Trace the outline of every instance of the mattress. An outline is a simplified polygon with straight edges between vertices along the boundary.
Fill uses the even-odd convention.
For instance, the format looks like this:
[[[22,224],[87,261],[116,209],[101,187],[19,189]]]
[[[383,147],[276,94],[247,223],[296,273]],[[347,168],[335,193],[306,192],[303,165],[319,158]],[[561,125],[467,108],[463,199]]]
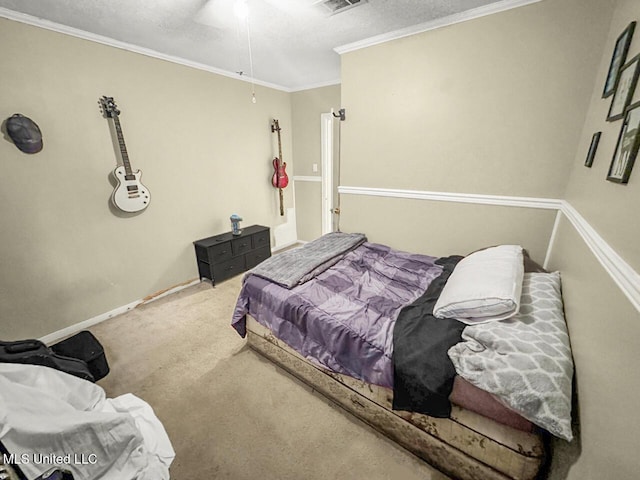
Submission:
[[[260,323],[308,360],[325,369],[363,381],[380,393],[380,398],[391,395],[394,384],[393,343],[393,325],[401,309],[415,300],[443,273],[443,265],[436,257],[397,251],[382,245],[366,243],[345,255],[340,261],[316,277],[292,289],[287,288],[258,276],[249,274],[245,278],[232,324],[240,333],[244,333],[244,314],[249,313]],[[533,431],[533,424],[486,393],[457,376],[450,399],[460,406],[493,419],[498,422],[525,431]],[[436,416],[449,416],[425,411]]]
[[[267,328],[248,315],[247,320],[247,337],[250,346],[369,424],[432,465],[455,478],[467,480],[530,480],[535,479],[545,460],[546,453],[543,438],[539,432],[527,432],[502,424],[454,404],[450,418],[438,418],[416,413],[391,410],[391,403],[393,394],[391,389],[374,385],[322,367],[307,360],[292,348],[280,340]]]
[[[339,254],[325,269],[314,265],[295,277],[305,276],[304,282],[290,281],[282,265],[275,265],[288,284],[285,289],[283,281],[264,278],[272,266],[266,266],[258,273],[246,273],[231,324],[248,342],[250,346],[398,443],[452,477],[467,480],[531,480],[537,477],[546,457],[545,433],[492,396],[458,377],[447,354],[449,346],[460,341],[457,322],[441,322],[430,314],[428,302],[437,297],[461,256],[440,258],[397,251],[385,246],[366,242]],[[419,332],[397,327],[406,324],[406,312],[419,310]],[[409,370],[400,369],[397,358],[409,358]],[[405,403],[405,392],[419,399],[419,403]],[[413,384],[411,375],[417,367],[421,379]],[[297,258],[305,252],[296,252]]]

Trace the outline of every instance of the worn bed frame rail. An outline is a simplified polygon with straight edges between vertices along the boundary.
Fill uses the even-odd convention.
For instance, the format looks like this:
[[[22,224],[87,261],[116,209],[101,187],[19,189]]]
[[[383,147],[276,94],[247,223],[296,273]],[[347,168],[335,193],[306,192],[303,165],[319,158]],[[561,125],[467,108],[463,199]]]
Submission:
[[[447,422],[456,423],[449,419],[435,419],[425,415],[396,412],[371,400],[315,365],[311,364],[248,316],[247,340],[250,347],[277,365],[281,367],[372,427],[447,475],[460,480],[532,480],[537,478],[545,459],[545,450],[542,438],[532,448],[519,445],[517,451],[500,444],[488,437],[477,432],[460,429],[461,435],[454,436],[460,449],[438,438],[436,426]]]

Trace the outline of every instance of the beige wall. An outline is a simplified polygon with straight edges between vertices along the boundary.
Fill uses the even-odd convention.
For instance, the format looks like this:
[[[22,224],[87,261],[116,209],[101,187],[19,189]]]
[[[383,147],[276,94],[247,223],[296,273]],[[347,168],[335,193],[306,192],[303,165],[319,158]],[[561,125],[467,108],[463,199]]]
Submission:
[[[341,207],[344,212],[359,212],[359,215],[349,215],[349,231],[365,233],[370,240],[403,250],[437,256],[444,256],[469,253],[471,245],[487,246],[501,244],[519,244],[525,246],[532,258],[541,263],[543,262],[556,215],[555,211],[497,206],[468,204],[459,204],[411,199],[343,195],[341,201]],[[517,228],[508,228],[509,225],[517,225]],[[476,220],[482,218],[481,223]]]
[[[0,19],[0,102],[4,118],[18,111],[32,117],[44,131],[45,149],[37,155],[22,155],[5,136],[0,146],[5,175],[0,176],[0,260],[4,274],[0,283],[0,327],[4,339],[44,335],[197,276],[192,240],[227,230],[229,214],[239,212],[247,224],[258,223],[274,226],[280,222],[276,192],[270,185],[275,144],[268,125],[273,117],[280,120],[289,175],[313,175],[311,164],[320,163],[319,114],[334,106],[347,108],[347,121],[342,124],[342,185],[559,198],[566,198],[636,271],[640,270],[637,170],[626,187],[604,180],[622,121],[606,123],[609,100],[599,99],[616,37],[631,20],[640,20],[638,0],[544,0],[540,3],[343,55],[343,85],[290,94],[257,87],[258,104],[248,102],[250,87],[245,83]],[[635,367],[640,336],[640,316],[605,272],[573,227],[563,219],[553,246],[550,268],[562,271],[565,306],[575,360],[581,429],[572,445],[556,441],[550,479],[633,479],[640,470],[634,428],[640,419],[634,400],[640,386]],[[438,255],[466,252],[493,243],[520,242],[542,261],[555,216],[553,211],[343,195],[341,229],[366,232],[370,239],[408,250]],[[153,197],[148,211],[128,218],[111,210],[108,200],[113,187],[108,178],[117,162],[108,124],[98,113],[97,98],[104,94],[113,95],[120,106],[125,137],[134,168],[140,168]],[[296,189],[299,237],[315,238],[320,227],[312,222],[318,182]],[[593,131],[604,132],[592,170],[582,166]],[[640,52],[640,35],[637,30],[629,57]],[[292,189],[287,189],[285,205],[292,205]]]
[[[592,84],[589,109],[582,129],[577,151],[573,158],[571,174],[566,193],[566,199],[573,205],[628,263],[640,271],[640,223],[637,219],[640,202],[640,169],[638,161],[627,185],[622,185],[605,180],[615,149],[622,124],[622,120],[607,123],[606,119],[612,97],[601,99],[606,76],[616,40],[631,21],[640,22],[640,2],[632,0],[618,0],[615,9],[604,48],[599,60],[597,73]],[[585,167],[584,163],[592,136],[597,130],[602,133],[592,168]],[[627,60],[640,53],[640,25],[637,25]],[[640,87],[636,89],[635,101],[640,100]]]
[[[301,176],[321,176],[321,153],[320,120],[321,114],[330,112],[333,107],[336,111],[340,108],[341,90],[340,84],[326,87],[317,88],[291,93],[292,119],[294,127],[293,152],[295,160],[295,168],[292,173]],[[318,165],[318,172],[313,172],[312,167],[314,163]]]
[[[274,226],[280,223],[277,191],[270,186],[271,160],[278,150],[269,126],[272,118],[278,118],[283,128],[291,126],[291,98],[289,93],[257,87],[257,105],[250,102],[251,86],[247,83],[139,55],[0,18],[0,103],[3,119],[19,111],[38,123],[44,134],[44,151],[34,155],[23,154],[5,136],[0,143],[0,154],[6,174],[0,175],[0,258],[3,274],[0,283],[0,322],[3,339],[38,337],[101,314],[198,276],[192,242],[197,239],[230,230],[229,216],[236,212],[244,218],[243,225],[258,224]],[[151,205],[141,214],[127,217],[116,212],[108,205],[113,186],[108,177],[118,162],[108,123],[98,111],[98,97],[112,95],[120,108],[124,136],[133,167],[143,170],[142,181],[152,193]],[[291,158],[291,135],[283,135],[284,158]],[[286,190],[285,205],[293,204],[291,189]]]
[[[571,340],[576,376],[579,428],[574,434],[575,439],[570,445],[556,440],[551,479],[592,480],[609,479],[636,480],[640,469],[640,459],[637,454],[638,436],[634,426],[640,424],[640,413],[637,406],[637,396],[640,391],[640,378],[637,373],[638,346],[640,342],[640,315],[605,271],[569,222],[563,219],[554,246],[550,268],[561,271],[565,312]]]
[[[580,425],[580,432],[575,445],[568,447],[560,443],[554,469],[567,473],[566,477],[575,480],[608,478],[636,479],[640,470],[640,460],[637,453],[638,436],[633,427],[640,424],[640,414],[637,407],[637,396],[640,391],[640,377],[637,373],[638,347],[640,343],[640,314],[623,294],[568,222],[563,221],[554,244],[551,267],[562,272],[565,309],[575,363]],[[607,37],[599,59],[599,68],[593,78],[591,100],[574,160],[565,198],[636,272],[640,271],[640,225],[637,208],[640,203],[640,174],[637,163],[628,185],[619,185],[605,180],[623,121],[605,122],[611,99],[601,99],[606,75],[616,39],[631,21],[640,21],[640,4],[635,0],[620,0],[615,3]],[[595,131],[603,131],[592,168],[585,168],[584,163],[591,138]],[[637,29],[627,59],[640,53],[640,37]]]
[[[582,124],[611,14],[606,2],[595,0],[544,0],[542,2],[344,54],[342,58],[342,105],[348,113],[343,128],[341,185],[485,194],[561,198],[581,134]],[[429,225],[408,213],[393,198],[370,209],[358,201],[359,209],[348,209],[347,196],[343,196],[342,226],[346,231],[363,224],[370,239],[389,237],[388,224],[376,223],[376,217],[392,218],[397,215],[413,224],[414,235],[426,239],[434,234],[465,239],[456,253],[462,254],[483,246],[484,238],[464,233],[484,229],[485,216],[466,214],[467,207],[445,209],[454,219],[444,215],[442,205],[434,204],[429,214]],[[527,225],[531,217],[523,216],[513,222],[503,221],[496,234],[497,239],[515,230],[534,230],[531,238],[523,246],[536,249],[549,238],[552,223],[548,213],[536,216],[540,224]]]
[[[640,270],[640,224],[637,212],[640,198],[638,165],[626,187],[605,180],[622,122],[605,122],[610,100],[600,98],[616,38],[631,20],[640,21],[640,4],[635,0],[547,0],[528,6],[342,55],[342,104],[349,118],[343,126],[342,185],[567,199],[636,272]],[[555,441],[549,479],[598,480],[605,478],[636,479],[640,468],[635,427],[640,421],[635,399],[640,388],[636,367],[640,337],[640,315],[612,279],[571,224],[562,217],[554,243],[548,268],[561,270],[567,321],[575,360],[579,422],[574,443]],[[464,253],[489,243],[518,242],[531,250],[535,259],[542,261],[553,224],[553,213],[535,210],[388,198],[342,195],[342,226],[346,231],[363,231],[373,240],[409,250],[435,254]],[[582,166],[594,131],[603,131],[593,169]],[[628,58],[640,52],[640,34],[637,30]]]
[[[321,151],[321,125],[320,118],[321,114],[330,112],[332,108],[337,111],[340,107],[340,85],[335,85],[296,92],[291,94],[293,130],[293,152],[295,163],[294,175],[320,178],[322,174]],[[305,181],[300,180],[295,183],[296,214],[298,239],[305,241],[313,240],[321,235],[321,198],[322,192],[320,183]],[[313,172],[313,164],[317,164],[317,172]]]
[[[322,211],[322,185],[320,182],[300,181],[295,182],[296,216],[297,236],[299,241],[312,241],[322,235],[322,224],[321,219]]]

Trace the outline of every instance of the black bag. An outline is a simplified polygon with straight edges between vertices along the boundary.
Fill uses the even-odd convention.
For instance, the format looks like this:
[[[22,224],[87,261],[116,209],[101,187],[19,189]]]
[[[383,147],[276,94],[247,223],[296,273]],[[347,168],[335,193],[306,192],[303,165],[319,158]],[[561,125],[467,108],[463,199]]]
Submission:
[[[61,356],[80,359],[87,363],[89,370],[93,376],[96,382],[106,376],[110,371],[103,347],[93,334],[88,331],[82,331],[72,336],[59,342],[50,347],[53,352]]]
[[[42,365],[59,370],[89,381],[94,382],[95,378],[90,371],[88,365],[84,360],[63,356],[55,353],[42,342],[34,339],[8,342],[0,341],[0,362],[26,364]]]

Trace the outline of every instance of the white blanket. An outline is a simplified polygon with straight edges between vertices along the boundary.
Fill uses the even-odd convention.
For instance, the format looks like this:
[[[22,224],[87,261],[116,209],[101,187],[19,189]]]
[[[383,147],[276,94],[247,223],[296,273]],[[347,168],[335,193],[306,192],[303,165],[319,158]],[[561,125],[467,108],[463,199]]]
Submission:
[[[55,466],[70,470],[76,480],[169,480],[169,466],[176,455],[164,428],[148,404],[130,393],[113,399],[107,399],[104,390],[95,384],[47,367],[32,365],[0,364],[0,439],[28,478],[35,478]]]

